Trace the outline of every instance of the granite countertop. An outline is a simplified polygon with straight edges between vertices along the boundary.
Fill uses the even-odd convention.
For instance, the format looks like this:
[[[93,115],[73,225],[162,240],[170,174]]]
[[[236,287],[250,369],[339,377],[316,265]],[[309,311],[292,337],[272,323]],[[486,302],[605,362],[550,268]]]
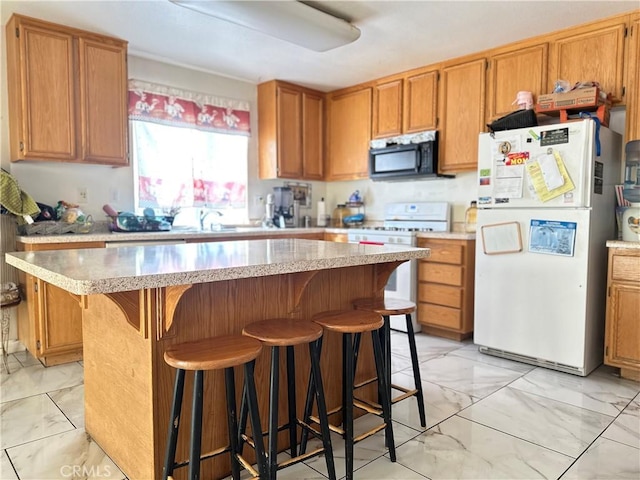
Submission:
[[[640,242],[633,242],[617,240],[608,240],[606,243],[606,247],[611,248],[619,248],[636,249],[640,249]]]
[[[153,241],[195,239],[222,237],[228,238],[239,237],[245,238],[255,236],[263,236],[267,234],[275,237],[282,234],[301,233],[323,233],[325,228],[289,228],[285,229],[254,227],[239,227],[231,230],[205,230],[176,228],[169,231],[123,232],[98,232],[86,234],[42,235],[17,236],[16,240],[21,243],[30,244],[65,243],[92,242],[116,242],[139,241]]]
[[[458,240],[474,240],[476,237],[476,233],[458,232],[453,231],[451,232],[417,232],[417,238],[436,238]]]
[[[255,227],[239,227],[231,230],[209,231],[189,228],[185,229],[177,228],[170,231],[146,232],[98,232],[86,234],[42,235],[18,236],[17,241],[26,244],[70,243],[87,242],[116,242],[139,241],[163,241],[167,240],[204,239],[220,237],[231,238],[238,237],[243,239],[267,234],[274,237],[281,235],[302,233],[315,234],[329,233],[346,234],[351,230],[347,228],[325,227],[299,228],[288,228],[284,229]],[[417,238],[436,238],[470,240],[475,239],[476,234],[455,231],[449,232],[421,232],[417,233]]]
[[[138,246],[98,249],[79,249],[33,252],[16,252],[4,254],[8,264],[58,287],[77,295],[106,293],[264,276],[407,260],[428,257],[430,250],[396,245],[367,245],[295,239],[274,239],[270,240],[246,240],[154,246]]]

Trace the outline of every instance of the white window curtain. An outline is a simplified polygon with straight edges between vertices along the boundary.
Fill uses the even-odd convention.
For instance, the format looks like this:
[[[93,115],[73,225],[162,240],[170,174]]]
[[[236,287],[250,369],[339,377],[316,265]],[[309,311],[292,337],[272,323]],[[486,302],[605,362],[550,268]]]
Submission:
[[[249,109],[246,103],[176,89],[132,80],[130,84],[129,101],[129,113],[137,192],[137,208],[151,207],[163,209],[204,206],[222,209],[247,210],[247,162],[249,127]]]

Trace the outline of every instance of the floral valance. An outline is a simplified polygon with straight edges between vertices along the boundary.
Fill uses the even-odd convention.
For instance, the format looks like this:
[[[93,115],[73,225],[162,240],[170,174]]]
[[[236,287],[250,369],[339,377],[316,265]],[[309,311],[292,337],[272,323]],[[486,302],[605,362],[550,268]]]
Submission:
[[[250,136],[250,115],[248,102],[218,97],[137,80],[129,80],[129,104],[128,111],[130,119],[169,125],[188,127],[222,133]]]

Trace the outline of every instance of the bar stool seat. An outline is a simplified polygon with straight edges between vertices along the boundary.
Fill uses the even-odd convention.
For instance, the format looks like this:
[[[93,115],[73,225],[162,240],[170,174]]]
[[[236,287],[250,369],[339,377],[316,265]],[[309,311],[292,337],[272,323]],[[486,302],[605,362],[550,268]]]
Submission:
[[[332,425],[330,429],[342,435],[345,440],[346,480],[353,480],[354,447],[355,444],[384,429],[391,462],[396,462],[395,446],[391,418],[391,408],[386,381],[386,376],[383,353],[378,332],[383,326],[384,322],[380,314],[365,310],[334,310],[315,315],[312,320],[322,326],[325,330],[342,334],[343,343],[342,382],[342,406],[329,412],[329,416],[340,411],[343,413],[343,429]],[[370,403],[354,398],[354,382],[356,358],[359,349],[353,347],[359,345],[361,334],[370,331],[373,344],[373,350],[378,382],[378,393],[380,401],[380,405],[375,406]],[[354,438],[353,423],[353,411],[354,407],[358,408],[381,417],[384,421],[370,430]],[[301,447],[302,452],[306,447],[307,438],[303,435]],[[309,412],[310,408],[307,396],[305,412]]]
[[[164,353],[164,359],[167,364],[177,370],[168,431],[167,447],[163,472],[163,480],[172,478],[173,470],[189,465],[189,479],[194,480],[200,478],[200,462],[226,452],[230,453],[233,479],[240,479],[240,467],[247,469],[253,477],[266,478],[266,466],[262,441],[254,442],[258,467],[258,472],[243,458],[239,441],[238,424],[236,412],[234,367],[244,365],[245,382],[252,428],[261,430],[254,379],[254,363],[262,349],[262,343],[252,338],[240,335],[228,335],[195,341],[181,343],[169,346]],[[204,371],[224,370],[225,374],[229,444],[201,456],[201,444]],[[194,371],[193,399],[189,460],[176,464],[175,459],[186,371]]]
[[[259,340],[263,346],[271,348],[271,359],[269,421],[267,457],[267,467],[270,479],[275,479],[279,470],[324,453],[330,480],[336,480],[334,460],[330,437],[330,432],[320,368],[319,341],[324,333],[322,327],[316,323],[304,320],[285,318],[275,318],[249,324],[243,328],[243,335]],[[321,431],[317,432],[310,424],[309,418],[298,419],[296,405],[295,365],[294,346],[309,344],[311,371],[310,377],[314,386],[311,395],[315,394]],[[279,364],[279,347],[286,347],[288,396],[288,424],[278,426]],[[298,426],[304,431],[312,433],[322,439],[323,447],[308,453],[297,453]],[[279,432],[289,429],[289,445],[291,458],[278,464],[277,460],[277,437]],[[241,429],[244,427],[244,407],[241,411]]]
[[[389,388],[389,397],[393,404],[414,396],[417,400],[418,410],[421,426],[426,428],[426,417],[423,393],[415,340],[415,334],[412,322],[412,313],[416,311],[416,304],[410,300],[394,298],[361,298],[353,302],[354,307],[359,310],[366,310],[375,312],[383,316],[384,325],[381,331],[381,339],[382,347],[385,358],[385,364],[387,376],[387,384]],[[391,383],[391,373],[390,315],[405,315],[408,341],[409,345],[414,379],[414,389],[410,389]],[[404,392],[400,395],[393,397],[392,389]]]

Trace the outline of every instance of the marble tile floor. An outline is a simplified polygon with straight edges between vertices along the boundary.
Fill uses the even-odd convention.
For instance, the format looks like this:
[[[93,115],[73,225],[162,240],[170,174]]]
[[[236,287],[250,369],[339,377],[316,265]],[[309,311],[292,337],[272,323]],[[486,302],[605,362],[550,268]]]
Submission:
[[[364,480],[463,479],[640,479],[640,383],[618,378],[614,369],[603,366],[584,378],[484,355],[470,342],[461,343],[419,334],[417,341],[428,423],[426,430],[420,428],[415,398],[395,404],[393,413],[398,462],[390,463],[382,432],[356,445],[355,478]],[[10,355],[11,375],[2,370],[0,388],[0,479],[125,479],[124,475],[84,431],[82,363],[45,368],[25,351]],[[393,332],[393,382],[410,387],[413,381],[404,333]],[[318,457],[279,472],[280,479],[327,479],[324,458]],[[336,435],[333,441],[338,478],[344,477],[344,445]],[[378,418],[365,416],[356,421],[356,431],[363,431]]]

